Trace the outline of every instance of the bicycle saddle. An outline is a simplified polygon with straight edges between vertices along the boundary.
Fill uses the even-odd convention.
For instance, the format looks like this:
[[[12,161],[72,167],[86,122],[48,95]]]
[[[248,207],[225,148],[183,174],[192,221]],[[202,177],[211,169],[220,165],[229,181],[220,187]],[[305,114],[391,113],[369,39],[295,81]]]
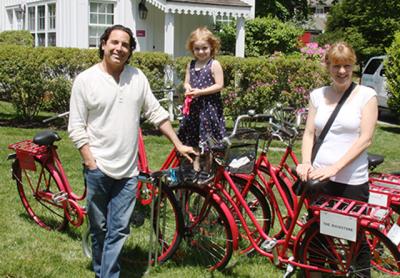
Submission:
[[[34,143],[41,146],[43,145],[48,146],[52,145],[55,141],[57,141],[61,140],[61,138],[58,134],[57,132],[49,130],[44,130],[46,131],[42,131],[36,134],[33,139],[33,143]]]
[[[372,154],[368,153],[368,168],[374,168],[381,164],[384,160],[384,156],[380,155]]]
[[[330,181],[328,180],[321,181],[317,180],[308,180],[307,182],[303,182],[299,179],[294,183],[292,188],[296,195],[299,196],[305,191],[308,196],[311,195],[317,194],[321,192],[322,192],[323,187],[327,185]]]

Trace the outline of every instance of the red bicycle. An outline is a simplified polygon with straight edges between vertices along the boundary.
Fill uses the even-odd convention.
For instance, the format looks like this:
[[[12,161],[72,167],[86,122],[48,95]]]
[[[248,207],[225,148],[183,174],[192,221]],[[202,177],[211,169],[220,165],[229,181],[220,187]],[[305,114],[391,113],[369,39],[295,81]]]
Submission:
[[[295,266],[299,267],[305,271],[308,277],[310,271],[317,271],[329,273],[336,275],[347,275],[356,274],[358,270],[354,262],[361,244],[353,238],[361,237],[365,234],[373,235],[374,242],[378,242],[383,253],[394,259],[386,264],[385,269],[390,269],[394,272],[398,272],[400,255],[396,245],[382,232],[386,226],[391,224],[387,217],[391,214],[390,208],[383,208],[377,205],[367,204],[342,198],[330,198],[328,203],[333,205],[314,203],[308,207],[313,211],[313,215],[303,219],[307,221],[302,223],[299,218],[305,199],[306,190],[303,190],[299,200],[293,199],[293,208],[289,203],[285,187],[280,183],[275,171],[270,163],[265,164],[276,188],[278,195],[272,190],[272,186],[263,188],[267,194],[267,209],[273,209],[282,226],[278,237],[270,236],[268,232],[273,222],[271,218],[259,219],[253,212],[253,203],[249,203],[245,194],[254,183],[250,178],[243,186],[239,186],[232,176],[233,172],[254,162],[258,143],[254,132],[252,136],[241,137],[237,144],[233,144],[224,150],[219,147],[210,146],[213,154],[216,167],[215,172],[215,178],[212,183],[202,188],[190,183],[176,185],[174,189],[181,193],[184,198],[185,228],[198,231],[190,246],[206,260],[210,269],[221,269],[228,263],[233,246],[238,246],[237,242],[241,234],[236,224],[238,220],[246,236],[241,236],[249,241],[252,249],[269,258],[279,267],[287,266],[287,275],[291,274]],[[328,209],[335,217],[343,215],[347,217],[352,217],[353,225],[352,238],[342,238],[337,234],[330,235],[320,234],[318,229],[321,223],[319,211]],[[232,142],[236,135],[252,134],[248,132],[240,133],[235,130],[226,141]],[[247,151],[240,150],[241,156],[230,156],[235,148],[247,148]],[[282,213],[277,199],[282,199],[288,212]],[[316,248],[313,243],[317,236],[325,239]],[[272,118],[268,115],[257,115],[249,118]],[[308,255],[316,253],[320,255],[316,258]],[[290,188],[286,187],[289,191],[291,196],[295,196]],[[258,171],[258,163],[254,168]],[[269,183],[261,182],[261,186]],[[240,116],[241,119],[250,116]],[[292,221],[284,221],[285,218]]]
[[[35,223],[48,230],[64,230],[69,222],[77,228],[84,223],[85,214],[85,208],[77,203],[86,197],[86,186],[81,196],[76,195],[73,191],[67,177],[57,152],[57,146],[54,144],[62,138],[54,131],[46,130],[37,134],[32,140],[25,140],[8,146],[16,153],[9,155],[8,159],[12,159],[12,177],[16,182],[19,195],[26,212]],[[152,234],[157,234],[157,257],[160,264],[173,256],[179,245],[183,232],[183,221],[180,207],[167,183],[163,182],[159,189],[147,179],[141,179],[142,190],[138,190],[141,202],[146,205],[154,201],[160,205],[154,210],[154,216],[151,225]],[[90,243],[88,233],[83,238],[85,253],[89,255]],[[168,174],[163,171],[158,173]]]

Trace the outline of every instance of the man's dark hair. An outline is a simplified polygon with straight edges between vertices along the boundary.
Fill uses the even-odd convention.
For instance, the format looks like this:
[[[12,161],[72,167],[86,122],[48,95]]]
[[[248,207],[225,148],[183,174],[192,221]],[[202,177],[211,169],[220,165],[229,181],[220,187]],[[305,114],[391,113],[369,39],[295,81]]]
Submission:
[[[102,49],[102,45],[106,43],[112,31],[116,30],[120,30],[125,32],[129,35],[130,39],[130,54],[126,62],[127,63],[128,63],[133,51],[136,49],[136,41],[130,28],[126,27],[122,25],[114,25],[109,27],[108,27],[100,37],[99,52],[100,59],[103,59],[104,55],[104,50]]]

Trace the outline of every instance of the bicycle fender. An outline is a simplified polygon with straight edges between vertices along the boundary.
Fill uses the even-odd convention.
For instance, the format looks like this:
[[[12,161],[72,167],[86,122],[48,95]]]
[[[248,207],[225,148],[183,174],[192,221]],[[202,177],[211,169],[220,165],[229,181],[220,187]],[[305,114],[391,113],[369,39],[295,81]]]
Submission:
[[[214,199],[224,212],[224,213],[227,218],[232,232],[233,243],[233,247],[234,251],[239,249],[239,230],[235,220],[231,212],[225,203],[219,195],[215,193],[212,193],[212,198]]]

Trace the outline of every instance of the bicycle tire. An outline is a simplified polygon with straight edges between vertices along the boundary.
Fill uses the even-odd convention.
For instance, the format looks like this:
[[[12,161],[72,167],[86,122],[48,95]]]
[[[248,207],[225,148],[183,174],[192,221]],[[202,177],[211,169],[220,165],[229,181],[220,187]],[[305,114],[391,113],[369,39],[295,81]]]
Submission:
[[[245,197],[243,196],[252,212],[256,218],[258,223],[262,228],[265,234],[269,234],[271,228],[272,220],[271,207],[269,203],[262,192],[258,189],[256,185],[252,184],[249,188],[249,190]],[[238,226],[240,239],[244,239],[244,242],[239,240],[239,247],[242,251],[242,253],[246,253],[248,254],[255,250],[251,243],[249,245],[249,238],[243,227],[242,223],[238,218],[236,220]],[[243,213],[242,214],[246,222],[249,230],[250,230],[251,236],[259,246],[262,242],[263,238],[258,232],[247,213],[242,209]],[[241,178],[237,177],[233,177],[233,180],[239,189],[243,189],[247,182],[247,181]],[[230,208],[232,214],[235,218],[236,213],[233,208]],[[240,209],[240,203],[236,202]],[[235,198],[231,194],[231,197]]]
[[[157,234],[156,230],[157,226],[156,223],[157,215],[160,215],[159,226],[158,240],[159,246],[158,254],[160,254],[158,257],[158,263],[162,264],[173,256],[178,248],[180,244],[184,230],[184,222],[182,213],[179,205],[171,189],[167,185],[163,183],[162,186],[161,204],[159,210],[154,210],[153,231]],[[160,195],[158,195],[155,201],[157,205],[159,199]]]
[[[305,232],[303,240],[300,242],[300,246],[296,248],[297,252],[296,257],[299,262],[305,264],[318,267],[320,271],[337,276],[358,277],[357,272],[362,270],[357,270],[357,266],[355,264],[355,254],[357,254],[356,245],[357,243],[343,239],[325,235],[319,233],[319,224],[315,223]],[[310,277],[311,271],[304,268],[301,271],[304,277]],[[361,228],[359,234],[364,233],[362,226]]]
[[[367,242],[369,245],[371,252],[371,263],[374,267],[380,271],[393,275],[400,276],[400,252],[391,240],[378,230],[365,227]]]
[[[170,231],[168,237],[166,232],[159,232],[158,242],[160,243],[158,253],[157,262],[161,264],[165,263],[168,259],[172,258],[179,246],[181,241],[184,229],[184,222],[180,207],[171,189],[164,184],[163,183],[162,188],[162,200],[161,198],[160,208],[164,209],[163,216],[160,215],[160,223],[164,221],[165,225],[162,228],[163,231]],[[82,247],[84,255],[90,259],[92,256],[92,249],[91,238],[88,224],[87,227],[83,232],[82,237]],[[152,227],[153,232],[156,233],[156,217],[159,212],[155,209]],[[166,223],[172,223],[173,227],[165,227]],[[159,196],[158,194],[155,201],[157,205]],[[161,217],[168,217],[168,219],[163,219]],[[123,252],[121,256],[124,256]],[[154,261],[150,263],[154,264]]]
[[[190,263],[205,267],[211,270],[223,270],[228,263],[232,255],[234,248],[233,227],[230,221],[234,222],[233,218],[230,214],[229,210],[223,202],[217,202],[207,191],[192,185],[186,184],[182,184],[173,187],[175,194],[180,201],[184,217],[185,229],[184,237],[178,252],[181,255],[183,262],[190,260]],[[192,261],[195,257],[195,262]]]
[[[35,159],[36,171],[21,169],[18,159],[16,159],[13,163],[12,169],[13,177],[16,181],[18,192],[23,205],[26,211],[32,220],[41,227],[50,230],[62,231],[67,227],[68,221],[62,204],[58,204],[50,198],[56,193],[60,193],[60,189],[53,175],[46,166],[42,165],[41,162]]]

